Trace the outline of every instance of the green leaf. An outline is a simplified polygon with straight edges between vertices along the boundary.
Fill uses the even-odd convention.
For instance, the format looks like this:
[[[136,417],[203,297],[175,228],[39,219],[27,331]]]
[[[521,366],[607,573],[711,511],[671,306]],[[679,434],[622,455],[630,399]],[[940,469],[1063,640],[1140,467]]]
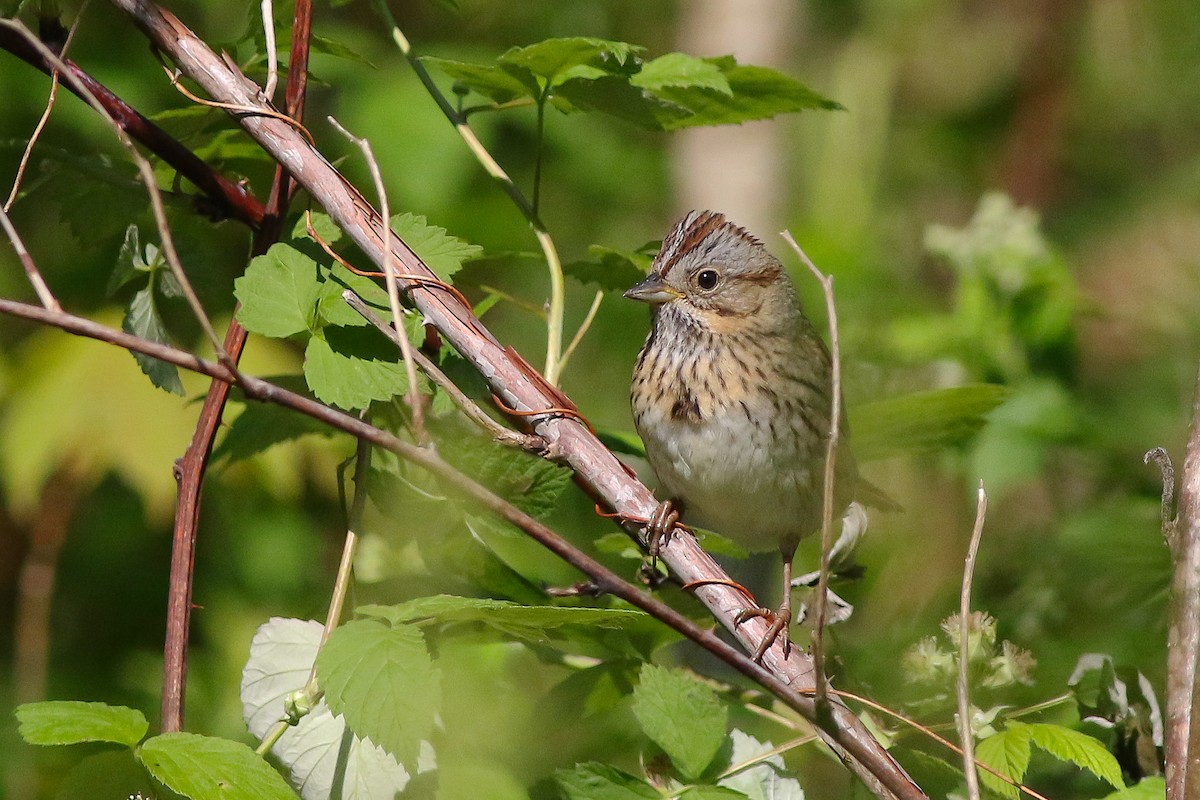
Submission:
[[[142,797],[158,800],[174,800],[178,795],[165,789],[151,778],[144,767],[138,762],[133,751],[128,749],[104,751],[84,758],[61,781],[54,796],[56,800],[130,800],[140,793]]]
[[[756,760],[755,765],[720,779],[719,785],[743,793],[754,800],[804,800],[804,793],[798,781],[786,771],[783,758],[779,754],[768,755],[775,747],[770,741],[762,742],[736,728],[729,733],[732,745],[729,761],[730,768]]]
[[[425,56],[421,58],[421,62],[438,69],[463,86],[498,103],[505,103],[521,97],[536,98],[539,93],[539,88],[536,80],[528,70],[512,65],[484,65]]]
[[[683,88],[706,89],[726,95],[732,95],[730,84],[718,65],[712,61],[699,58],[683,53],[676,52],[664,55],[644,63],[641,70],[629,78],[632,84],[652,91],[656,91],[666,88]]]
[[[1027,733],[1018,729],[1009,728],[979,742],[976,746],[975,753],[977,760],[990,766],[1013,781],[1021,782],[1028,767],[1031,756],[1030,740]],[[986,770],[979,770],[979,776],[982,784],[1005,797],[1015,799],[1019,797],[1019,790],[1014,786],[1001,780]]]
[[[440,681],[419,628],[407,625],[388,627],[376,621],[359,619],[336,628],[317,658],[318,678],[326,694],[325,699],[333,713],[342,714],[356,735],[370,739],[406,765],[415,764],[421,740],[429,738],[440,703]]]
[[[313,33],[311,37],[311,47],[314,52],[325,54],[337,58],[374,68],[377,66],[363,55],[361,49],[355,48],[328,37]],[[285,37],[287,41],[281,40],[278,48],[285,53],[291,37]]]
[[[1100,800],[1166,800],[1166,788],[1165,779],[1160,776],[1144,778],[1137,784],[1106,796]]]
[[[321,320],[330,325],[358,327],[371,324],[349,305],[343,297],[343,292],[348,289],[361,298],[383,319],[391,319],[390,306],[386,290],[369,277],[356,274],[336,263],[331,269],[322,269],[322,279],[318,310]],[[419,322],[419,317],[413,318]]]
[[[678,796],[680,800],[744,800],[750,796],[745,793],[721,786],[693,786]]]
[[[327,425],[309,416],[269,403],[249,403],[233,422],[229,424],[223,437],[213,453],[214,462],[226,458],[233,462],[240,461],[267,450],[276,445],[308,435],[319,435],[330,437],[338,433]]]
[[[125,332],[157,343],[169,345],[173,344],[159,312],[154,294],[155,284],[153,278],[150,283],[134,295],[130,302],[122,322],[122,328]],[[141,353],[130,351],[141,369],[154,385],[169,392],[182,396],[184,392],[178,369],[175,365]]]
[[[308,223],[311,219],[312,226],[317,235],[324,242],[331,245],[339,241],[342,237],[342,231],[327,213],[320,212],[310,212],[307,219],[303,213],[298,218],[289,236],[294,240],[299,239],[307,239],[315,241],[308,231]]]
[[[526,513],[540,519],[545,518],[554,508],[559,498],[570,482],[571,471],[536,456],[496,443],[489,439],[463,436],[441,442],[441,453],[446,460]]]
[[[444,282],[450,282],[452,275],[460,269],[463,261],[477,257],[482,253],[482,248],[451,235],[443,228],[428,224],[425,217],[407,212],[391,217],[392,231]]]
[[[621,71],[643,47],[626,43],[586,37],[546,39],[528,46],[513,48],[498,57],[500,63],[524,68],[552,83],[557,76],[573,67],[586,64],[612,72]]]
[[[659,96],[691,111],[692,115],[667,123],[667,129],[742,123],[810,109],[836,110],[842,108],[838,104],[816,93],[798,81],[776,70],[760,66],[738,65],[732,56],[707,60],[718,67],[727,81],[732,94],[727,94],[710,88],[666,86],[654,92]]]
[[[228,740],[180,732],[159,735],[146,741],[137,751],[138,758],[155,779],[192,800],[295,800],[296,795],[273,768],[246,745]]]
[[[849,422],[854,452],[860,462],[887,458],[906,453],[928,452],[964,443],[987,423],[987,414],[1003,403],[1010,394],[1008,387],[994,384],[974,384],[965,386],[921,392],[863,404],[849,409]]]
[[[116,265],[107,285],[106,292],[111,298],[122,286],[140,277],[144,277],[152,269],[144,260],[139,239],[139,231],[137,225],[131,223],[126,230],[125,237],[119,252]]]
[[[45,701],[20,705],[14,711],[19,724],[19,734],[26,743],[37,745],[67,745],[88,742],[111,742],[131,747],[137,744],[148,731],[148,723],[143,714],[135,709],[95,702],[69,701]]]
[[[699,776],[713,759],[726,737],[727,712],[714,691],[683,672],[646,664],[641,670],[639,683],[634,692],[632,709],[643,730],[668,756],[683,776],[690,779]]]
[[[625,76],[603,74],[594,78],[573,78],[565,80],[555,86],[553,92],[557,107],[564,111],[577,109],[604,113],[650,130],[663,130],[691,115],[688,109],[657,96],[649,91],[632,85]],[[570,105],[565,107],[559,100],[566,100]]]
[[[662,796],[653,786],[638,778],[608,765],[597,763],[578,764],[573,770],[558,770],[555,774],[555,779],[561,788],[567,800],[635,800],[661,798]]]
[[[397,349],[373,329],[328,326],[311,337],[305,350],[304,373],[308,386],[320,401],[345,409],[364,409],[374,401],[388,400],[406,391],[407,377]]]
[[[1121,768],[1116,759],[1102,742],[1083,733],[1063,726],[1043,723],[1027,724],[1010,720],[1008,729],[1024,730],[1033,743],[1059,760],[1068,762],[1088,771],[1118,789],[1124,788]]]
[[[248,331],[275,338],[283,338],[315,329],[317,304],[320,298],[321,286],[318,280],[319,270],[317,263],[307,255],[287,244],[279,243],[272,246],[266,254],[253,258],[244,275],[236,279],[234,293],[241,306],[237,315],[238,320]]]
[[[654,256],[660,248],[661,242],[650,242],[631,252],[623,251],[598,245],[589,246],[588,251],[593,260],[574,262],[564,265],[564,272],[580,282],[594,284],[607,291],[625,291],[646,277]]]
[[[544,641],[559,629],[570,626],[582,626],[618,630],[642,627],[651,620],[645,613],[636,610],[524,605],[499,600],[438,595],[417,599],[393,606],[369,605],[356,608],[356,614],[398,625],[433,620],[442,625],[477,622],[496,630],[511,638],[529,641]]]

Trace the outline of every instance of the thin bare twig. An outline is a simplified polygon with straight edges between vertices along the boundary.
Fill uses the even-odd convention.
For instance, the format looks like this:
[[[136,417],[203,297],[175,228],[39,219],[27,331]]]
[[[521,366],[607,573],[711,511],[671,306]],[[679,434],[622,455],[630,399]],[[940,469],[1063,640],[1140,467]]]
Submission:
[[[278,78],[278,55],[276,49],[276,39],[273,15],[272,0],[261,0],[261,15],[263,26],[267,64],[267,78],[263,91],[266,98],[270,100],[274,97]]]
[[[445,392],[462,412],[499,443],[520,448],[535,454],[545,454],[547,444],[543,438],[533,434],[527,434],[505,427],[490,416],[474,402],[427,357],[420,350],[412,349],[412,357],[424,373]],[[346,302],[364,318],[400,347],[403,336],[374,313],[365,301],[349,290],[345,290],[342,295]]]
[[[559,374],[565,371],[568,362],[592,324],[600,306],[604,296],[603,290],[598,290],[584,319],[570,342],[564,351],[559,363]]]
[[[956,687],[959,737],[962,744],[962,756],[969,800],[979,800],[980,792],[978,776],[974,754],[974,737],[971,717],[969,691],[970,661],[970,647],[969,642],[971,611],[971,590],[977,555],[987,511],[987,496],[981,479],[978,490],[975,521],[964,568],[960,598],[959,623],[959,660]]]
[[[531,203],[477,137],[464,114],[457,112],[437,86],[415,53],[391,12],[386,0],[376,0],[375,6],[391,29],[393,40],[443,114],[453,126],[487,174],[500,184],[534,231],[547,263],[550,281],[550,293],[546,309],[547,329],[547,343],[544,376],[551,385],[557,386],[561,373],[565,299],[565,278],[560,258],[553,240],[541,220],[535,203]]]
[[[823,503],[821,537],[821,553],[818,582],[816,590],[814,621],[811,648],[816,672],[815,695],[819,709],[827,705],[824,635],[828,610],[829,562],[832,539],[833,508],[837,450],[840,436],[841,402],[841,379],[839,335],[831,275],[826,275],[820,271],[794,239],[789,231],[784,230],[781,235],[819,282],[823,291],[826,306],[830,336],[831,388],[830,432],[827,444],[823,478]],[[786,592],[792,587],[785,587]]]
[[[404,325],[405,313],[400,302],[397,272],[391,256],[391,236],[389,203],[379,167],[369,142],[365,138],[357,137],[351,133],[331,115],[327,120],[351,142],[358,146],[366,161],[375,186],[380,205],[380,213],[385,223],[383,227],[383,250],[386,255],[383,262],[386,288],[394,327],[398,334],[396,339],[404,362],[408,384],[407,401],[411,411],[414,438],[420,445],[428,445],[429,440],[424,421],[423,405],[413,357],[413,348],[406,335]]]
[[[1178,520],[1174,506],[1175,480],[1175,470],[1168,452],[1163,447],[1156,447],[1144,454],[1143,463],[1149,463],[1153,461],[1160,469],[1162,488],[1160,508],[1161,527],[1164,539],[1168,546],[1174,551],[1176,544],[1176,531]]]

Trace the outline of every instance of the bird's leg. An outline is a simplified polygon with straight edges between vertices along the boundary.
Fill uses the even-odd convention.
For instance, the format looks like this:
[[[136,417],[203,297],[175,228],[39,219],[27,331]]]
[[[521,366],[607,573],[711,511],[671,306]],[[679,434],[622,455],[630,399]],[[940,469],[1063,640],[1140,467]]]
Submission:
[[[651,558],[651,568],[656,570],[658,556],[661,548],[669,539],[673,532],[680,517],[680,513],[671,499],[660,502],[651,515],[646,526],[647,548]]]
[[[783,564],[783,596],[781,604],[776,611],[761,607],[741,611],[734,622],[739,625],[752,617],[760,617],[768,621],[768,627],[754,654],[754,661],[761,664],[765,652],[781,637],[785,658],[789,652],[791,645],[789,627],[792,620],[791,601],[791,584],[792,566],[796,545],[786,542],[780,545]]]

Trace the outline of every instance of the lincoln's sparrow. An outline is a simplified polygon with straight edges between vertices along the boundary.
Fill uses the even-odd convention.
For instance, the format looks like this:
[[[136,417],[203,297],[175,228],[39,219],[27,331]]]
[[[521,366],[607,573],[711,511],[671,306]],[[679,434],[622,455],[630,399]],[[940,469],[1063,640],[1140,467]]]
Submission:
[[[696,524],[715,530],[755,552],[777,547],[783,558],[784,597],[778,612],[752,611],[773,621],[756,658],[781,634],[787,642],[792,561],[799,540],[821,527],[823,480],[831,411],[831,360],[826,346],[800,308],[794,287],[783,265],[755,237],[711,211],[692,211],[668,233],[646,279],[624,294],[652,305],[653,326],[637,361],[631,387],[635,423],[663,492]],[[835,519],[855,496],[858,473],[848,447],[840,446],[836,459]],[[665,504],[654,518],[661,525]],[[839,440],[845,442],[846,428],[842,424]]]

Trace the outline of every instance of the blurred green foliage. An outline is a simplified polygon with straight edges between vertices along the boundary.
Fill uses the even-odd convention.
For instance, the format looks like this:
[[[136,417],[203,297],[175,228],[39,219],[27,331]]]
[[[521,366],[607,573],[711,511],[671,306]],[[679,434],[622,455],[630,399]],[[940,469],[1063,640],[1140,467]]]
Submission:
[[[836,285],[852,427],[872,446],[866,473],[906,508],[877,518],[859,556],[866,578],[840,590],[858,610],[831,634],[844,686],[898,707],[923,691],[904,680],[901,659],[955,609],[979,478],[992,498],[976,573],[974,605],[996,618],[996,637],[1036,657],[1030,683],[1006,685],[996,703],[1025,708],[1065,694],[1080,655],[1100,652],[1162,693],[1169,558],[1159,535],[1158,476],[1140,457],[1155,444],[1181,455],[1200,348],[1200,182],[1200,11],[1191,0],[971,4],[962,0],[814,2],[803,5],[799,45],[781,68],[847,109],[776,119],[786,194],[777,214]],[[187,444],[205,382],[179,375],[186,401],[152,388],[128,353],[0,318],[0,709],[40,696],[140,708],[156,727],[175,460]],[[667,635],[598,632],[574,651],[438,632],[428,637],[439,663],[442,703],[435,737],[440,797],[585,795],[594,780],[641,782],[641,756],[661,748],[684,776],[737,760],[657,739],[636,694],[646,653],[730,681],[734,678]],[[198,551],[187,729],[248,743],[237,687],[255,630],[271,616],[322,619],[345,526],[335,473],[354,445],[269,409],[234,402],[206,489]],[[365,3],[319,5],[308,121],[319,145],[360,188],[371,185],[358,153],[322,122],[329,113],[374,145],[394,211],[421,217],[485,251],[453,275],[498,338],[538,364],[544,346],[546,277],[526,222],[461,144]],[[533,106],[470,116],[482,141],[528,192],[542,149],[539,212],[569,267],[567,333],[581,322],[598,287],[606,292],[595,321],[564,375],[564,388],[594,424],[629,451],[628,373],[647,326],[644,311],[618,293],[687,200],[672,193],[672,136],[601,114],[552,115],[541,132]],[[198,332],[157,261],[144,196],[115,140],[90,110],[64,92],[31,160],[12,218],[64,306],[114,326],[126,326],[200,347]],[[353,603],[395,604],[441,593],[543,603],[543,587],[571,585],[580,576],[512,530],[439,499],[440,487],[414,470],[376,456]],[[655,71],[641,82],[671,103],[671,75],[684,74],[718,94],[735,81],[729,61],[671,58],[688,2],[463,0],[457,4],[406,2],[393,9],[417,51],[451,64],[492,64],[500,54],[555,36],[638,43]],[[273,166],[220,111],[196,108],[170,88],[139,35],[113,7],[96,3],[81,24],[71,57],[215,166],[264,195]],[[219,326],[233,315],[234,284],[247,270],[248,233],[234,223],[206,221],[182,194],[168,194],[168,212],[188,274]],[[458,459],[516,496],[541,485],[539,510],[554,528],[627,575],[636,563],[594,542],[613,531],[576,487],[538,468],[467,450]],[[0,728],[0,776],[13,796],[50,797],[83,784],[67,770],[97,745],[38,750],[19,743],[12,720]],[[0,185],[6,188],[44,104],[49,80],[0,52]],[[298,328],[253,337],[242,367],[251,374],[298,377],[316,333],[351,325],[328,296]],[[262,78],[256,5],[173,3],[180,18]],[[18,582],[22,564],[55,565],[44,692],[14,646],[36,623]],[[1056,798],[1104,796],[1111,786],[1033,754],[1027,779]],[[812,797],[846,797],[848,779],[811,746],[783,754]],[[752,754],[792,733],[730,702],[728,748]],[[614,95],[566,86],[555,109],[594,109],[636,85],[617,57],[604,77]],[[883,722],[916,773],[951,791],[941,753]],[[14,254],[0,247],[0,296],[34,299]],[[1026,751],[1057,741],[1016,724],[996,729]],[[1077,725],[1081,711],[1063,702],[1026,722]],[[661,102],[634,121],[670,128],[678,115]],[[758,562],[730,561],[735,577],[760,581]],[[817,288],[798,270],[807,309],[820,309]],[[663,588],[668,601],[700,617],[692,600]],[[288,253],[313,254],[300,225]],[[1153,757],[1121,761],[1131,780]],[[156,162],[161,187],[174,187],[174,171]],[[812,541],[801,547],[801,564],[816,562]],[[311,275],[317,293],[335,270]],[[770,231],[756,232],[784,257]]]

